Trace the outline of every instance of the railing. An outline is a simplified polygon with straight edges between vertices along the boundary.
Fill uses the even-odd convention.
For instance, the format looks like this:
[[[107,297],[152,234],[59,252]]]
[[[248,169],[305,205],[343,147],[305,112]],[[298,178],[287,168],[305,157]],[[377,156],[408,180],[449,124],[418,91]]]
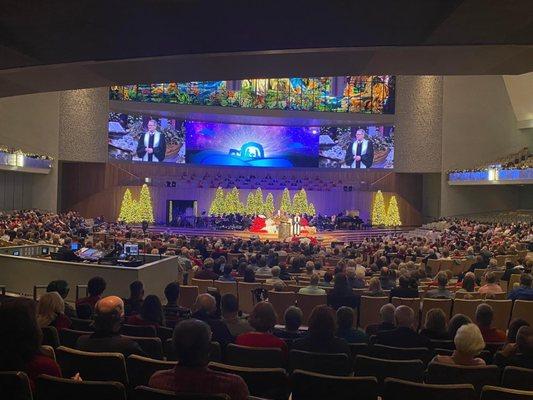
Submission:
[[[489,169],[481,171],[463,172],[453,172],[448,175],[448,183],[451,185],[478,184],[516,184],[533,183],[533,168],[526,169]]]

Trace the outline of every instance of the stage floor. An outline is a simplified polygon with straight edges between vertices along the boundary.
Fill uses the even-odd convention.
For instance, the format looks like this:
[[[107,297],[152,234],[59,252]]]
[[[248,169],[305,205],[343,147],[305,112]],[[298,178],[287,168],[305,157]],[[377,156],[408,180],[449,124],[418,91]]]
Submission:
[[[404,233],[412,230],[414,228],[382,229],[374,228],[365,230],[342,230],[318,232],[314,237],[319,241],[326,245],[330,245],[332,241],[347,242],[353,242],[358,243],[364,240],[364,238],[380,237],[396,233]],[[254,233],[247,231],[215,230],[210,229],[180,228],[164,226],[154,226],[149,228],[149,232],[158,232],[156,233],[169,232],[176,234],[190,236],[228,237],[247,239],[254,237],[259,237],[259,239],[277,241],[278,239],[277,234],[259,233]]]

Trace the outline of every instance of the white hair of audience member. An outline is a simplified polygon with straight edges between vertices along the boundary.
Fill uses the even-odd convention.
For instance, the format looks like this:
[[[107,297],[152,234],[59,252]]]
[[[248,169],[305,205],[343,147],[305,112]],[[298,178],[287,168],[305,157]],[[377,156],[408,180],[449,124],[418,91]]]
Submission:
[[[356,274],[356,271],[354,267],[350,267],[346,268],[346,276],[349,278],[354,278]]]
[[[273,277],[279,277],[279,276],[281,272],[281,268],[279,266],[275,266],[271,268],[271,273]]]
[[[485,343],[482,335],[480,330],[477,325],[473,323],[469,323],[460,327],[457,331],[454,340],[455,346],[457,351],[466,355],[475,356],[479,354],[485,347]]]
[[[355,270],[355,276],[360,279],[364,279],[366,273],[366,269],[362,266],[357,266]]]

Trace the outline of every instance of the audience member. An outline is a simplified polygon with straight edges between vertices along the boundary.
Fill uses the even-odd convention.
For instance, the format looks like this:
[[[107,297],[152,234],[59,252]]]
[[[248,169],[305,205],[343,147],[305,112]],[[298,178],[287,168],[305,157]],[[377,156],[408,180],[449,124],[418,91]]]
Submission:
[[[233,282],[236,280],[235,279],[232,275],[232,270],[233,272],[232,266],[228,263],[224,265],[223,270],[223,275],[218,278],[219,281]]]
[[[515,300],[533,300],[533,296],[532,277],[530,273],[523,273],[520,278],[520,286],[512,291],[508,294],[508,299]]]
[[[129,285],[130,291],[130,297],[124,300],[125,311],[125,315],[128,316],[139,313],[143,302],[144,292],[144,287],[142,281],[134,281]]]
[[[94,312],[94,326],[95,330],[92,334],[79,337],[76,344],[77,349],[90,352],[114,352],[121,353],[126,357],[132,354],[146,356],[145,352],[141,349],[137,342],[123,336],[119,333],[124,316],[124,304],[122,299],[116,296],[109,296],[100,300],[96,305]]]
[[[520,318],[516,318],[518,319],[515,319],[509,324],[507,334],[507,343],[515,343],[518,330],[523,326],[530,326],[530,324],[525,320]]]
[[[42,334],[37,322],[34,309],[30,301],[22,299],[17,299],[0,303],[0,371],[23,371],[28,375],[32,390],[34,389],[35,381],[38,375],[45,374],[58,377],[62,376],[59,365],[52,359],[42,354],[40,347],[41,346]]]
[[[271,268],[271,277],[267,279],[266,279],[265,283],[268,285],[278,285],[284,287],[286,286],[286,283],[282,280],[281,280],[279,276],[281,272],[281,268],[279,266],[275,266]]]
[[[432,361],[447,364],[470,366],[480,366],[485,365],[485,361],[483,359],[476,357],[485,347],[485,343],[478,327],[472,322],[462,326],[458,329],[454,339],[455,349],[451,356],[437,355]]]
[[[432,340],[448,340],[449,338],[446,322],[446,315],[442,310],[437,308],[433,308],[428,311],[426,315],[425,323],[424,327],[420,332],[420,334]]]
[[[214,266],[214,262],[213,258],[206,258],[203,263],[203,267],[196,272],[194,276],[195,279],[216,280],[218,279],[219,275],[215,272],[213,270]]]
[[[333,276],[328,270],[326,273],[325,271],[323,278],[323,282],[320,283],[319,286],[324,287],[332,287]]]
[[[472,323],[471,319],[467,316],[463,314],[455,314],[450,320],[448,324],[448,337],[453,340],[454,339],[458,329],[462,326],[467,324]]]
[[[227,326],[221,319],[217,317],[217,303],[215,298],[210,294],[200,294],[197,298],[193,308],[194,311],[191,317],[206,322],[210,327],[212,332],[213,340],[219,343],[224,348],[234,340]]]
[[[286,343],[281,339],[272,334],[277,320],[277,316],[271,303],[261,302],[256,304],[252,312],[249,317],[249,323],[256,331],[242,334],[238,336],[235,343],[242,346],[266,348],[280,348],[283,352],[285,359],[288,355],[288,349]]]
[[[274,335],[280,338],[293,340],[305,336],[305,332],[299,330],[303,320],[303,314],[301,309],[295,306],[289,306],[285,311],[284,316],[284,320],[285,324],[284,328],[274,328]]]
[[[178,305],[178,301],[180,292],[180,285],[176,282],[170,282],[165,288],[164,294],[167,301],[167,305],[163,305],[163,310],[166,322],[169,323],[174,323],[182,319],[190,317],[190,310],[186,308],[182,307]]]
[[[131,316],[127,318],[127,323],[132,325],[151,326],[157,329],[158,328],[165,325],[164,314],[162,305],[160,300],[158,296],[154,295],[150,295],[145,298],[142,304],[140,309],[140,313]]]
[[[399,278],[399,286],[391,289],[390,294],[390,298],[396,297],[403,298],[418,298],[419,296],[418,289],[413,289],[415,288],[410,287],[411,283],[411,279],[405,275],[401,275]]]
[[[79,312],[79,308],[86,305],[86,306],[90,307],[92,313],[97,302],[102,298],[102,294],[105,290],[106,286],[106,281],[101,277],[92,277],[88,282],[87,289],[88,296],[83,298],[78,299],[76,302],[76,310],[78,311],[78,315],[81,319],[82,317]]]
[[[474,293],[475,291],[475,282],[476,284],[475,274],[471,272],[467,272],[463,278],[462,282],[462,286],[461,288],[457,290],[457,292],[464,293]]]
[[[70,289],[68,283],[64,280],[54,280],[49,283],[46,289],[47,292],[57,292],[61,296],[64,301],[65,309],[65,315],[70,318],[74,317],[75,319],[77,316],[76,309],[66,302],[66,299],[69,293]]]
[[[376,336],[376,343],[396,347],[430,347],[430,340],[426,337],[419,334],[414,330],[415,325],[414,312],[409,306],[402,305],[397,307],[394,314],[397,328],[391,330],[378,332]]]
[[[298,293],[302,294],[315,295],[325,295],[326,291],[323,289],[318,287],[319,279],[320,279],[318,275],[319,274],[313,273],[311,276],[309,286],[299,289]]]
[[[507,366],[513,366],[531,369],[533,369],[533,328],[529,326],[521,326],[516,335],[516,343],[510,343],[505,346],[502,351],[496,353],[493,362],[500,367],[503,368]]]
[[[209,361],[210,345],[212,338],[212,333],[208,324],[195,319],[180,321],[175,328],[172,340],[173,346],[177,352],[178,363],[172,370],[163,370],[155,372],[150,379],[149,386],[158,389],[166,390],[175,393],[226,394],[233,400],[247,400],[249,395],[247,386],[243,379],[239,376],[211,370],[208,366]]]
[[[349,357],[351,357],[350,349],[346,340],[334,336],[337,329],[334,313],[334,310],[327,306],[318,306],[313,309],[308,322],[308,335],[293,342],[292,349],[318,353],[344,353]]]
[[[453,295],[446,287],[448,283],[448,278],[447,274],[443,271],[442,271],[437,274],[437,278],[438,288],[426,291],[425,298],[434,298],[449,299],[453,298]]]
[[[354,328],[355,319],[355,315],[353,309],[348,307],[341,307],[336,311],[337,321],[337,328],[336,336],[345,340],[349,343],[368,343],[368,338],[365,332],[361,330]]]
[[[378,277],[374,277],[370,279],[368,287],[368,291],[364,292],[363,294],[364,296],[377,297],[384,297],[388,296],[385,291],[383,291],[381,287],[381,283]]]
[[[247,283],[255,283],[255,273],[253,269],[249,266],[245,269],[244,273],[244,277],[243,281]]]
[[[235,338],[240,335],[247,332],[253,331],[253,329],[245,318],[239,317],[239,305],[237,297],[233,294],[227,293],[222,296],[221,301],[222,318],[224,322],[228,328],[233,338]]]
[[[80,259],[75,252],[71,249],[71,245],[72,241],[70,237],[66,237],[64,240],[63,244],[58,250],[58,256],[61,261],[80,261]]]
[[[480,287],[478,291],[483,294],[491,294],[502,293],[503,291],[499,284],[497,282],[497,278],[493,271],[489,271],[485,274],[485,278],[486,284]]]
[[[396,308],[393,304],[387,303],[381,307],[380,312],[379,311],[381,323],[368,325],[366,328],[366,333],[369,337],[373,336],[382,331],[387,331],[392,330],[396,328],[394,315]]]
[[[37,308],[37,321],[40,328],[48,326],[54,326],[58,331],[64,329],[71,327],[71,321],[64,313],[64,302],[61,296],[56,292],[49,292],[44,294],[39,298],[39,302]]]
[[[490,343],[502,343],[506,341],[506,336],[505,332],[495,328],[491,327],[493,319],[494,313],[492,307],[488,304],[485,303],[478,305],[475,315],[476,322],[482,334],[484,341]]]
[[[342,273],[338,273],[335,275],[334,288],[328,292],[328,304],[335,310],[342,306],[347,306],[353,308],[359,307],[360,297],[356,296],[348,284],[346,275]]]

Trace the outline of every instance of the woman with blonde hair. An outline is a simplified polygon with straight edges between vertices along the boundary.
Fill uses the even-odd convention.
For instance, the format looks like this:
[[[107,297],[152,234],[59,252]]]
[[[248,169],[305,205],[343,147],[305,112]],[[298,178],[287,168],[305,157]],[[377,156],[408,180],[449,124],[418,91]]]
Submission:
[[[65,305],[63,300],[59,293],[54,291],[55,292],[49,292],[44,294],[40,297],[37,309],[37,322],[40,328],[48,326],[53,326],[58,330],[69,328],[71,325],[71,321],[65,314]]]
[[[372,277],[369,282],[368,291],[364,293],[364,296],[379,297],[383,297],[388,295],[382,290],[381,283],[380,279],[377,277]]]
[[[454,339],[455,346],[456,348],[451,356],[447,356],[437,355],[432,361],[447,364],[471,366],[481,366],[486,365],[485,361],[477,356],[485,347],[485,342],[478,326],[472,323],[469,323],[462,326],[458,329]]]

